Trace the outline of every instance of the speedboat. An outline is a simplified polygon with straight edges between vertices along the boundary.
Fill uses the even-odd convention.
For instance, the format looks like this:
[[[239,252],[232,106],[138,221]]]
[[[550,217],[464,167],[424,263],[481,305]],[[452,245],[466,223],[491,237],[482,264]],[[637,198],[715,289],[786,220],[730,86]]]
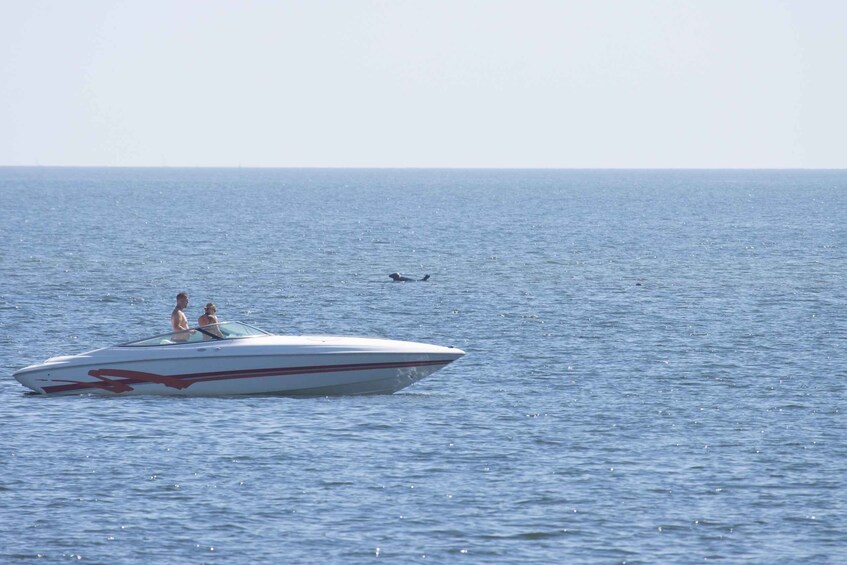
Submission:
[[[294,396],[389,394],[409,386],[464,355],[460,349],[413,342],[359,337],[275,335],[240,322],[222,322],[133,341],[76,355],[53,357],[41,363],[18,370],[13,375],[20,383],[38,393],[52,396],[85,393],[124,395],[146,394],[196,396],[271,394]]]

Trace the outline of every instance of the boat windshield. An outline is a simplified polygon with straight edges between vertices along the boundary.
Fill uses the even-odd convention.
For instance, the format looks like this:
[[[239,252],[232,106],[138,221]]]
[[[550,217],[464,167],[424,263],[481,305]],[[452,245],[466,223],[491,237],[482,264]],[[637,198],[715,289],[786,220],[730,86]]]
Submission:
[[[221,323],[195,327],[195,328],[160,335],[126,343],[121,345],[131,347],[158,346],[176,345],[189,343],[193,344],[211,341],[229,340],[243,338],[273,335],[269,333],[241,322],[221,322]]]

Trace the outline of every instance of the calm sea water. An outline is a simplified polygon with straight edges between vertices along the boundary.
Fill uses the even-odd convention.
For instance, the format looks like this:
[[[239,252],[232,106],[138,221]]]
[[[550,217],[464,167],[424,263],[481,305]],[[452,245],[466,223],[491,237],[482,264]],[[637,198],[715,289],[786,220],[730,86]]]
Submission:
[[[847,561],[847,349],[847,171],[519,171],[4,169],[0,178],[0,562],[195,563],[430,561],[445,562],[691,563],[700,561],[842,563]],[[459,346],[468,356],[412,387],[392,396],[321,398],[36,398],[10,377],[14,370],[54,355],[72,353],[165,331],[176,292],[190,292],[189,318],[197,319],[205,302],[216,301],[221,319],[241,320],[277,333],[362,334]],[[432,276],[428,283],[391,283],[388,272]]]

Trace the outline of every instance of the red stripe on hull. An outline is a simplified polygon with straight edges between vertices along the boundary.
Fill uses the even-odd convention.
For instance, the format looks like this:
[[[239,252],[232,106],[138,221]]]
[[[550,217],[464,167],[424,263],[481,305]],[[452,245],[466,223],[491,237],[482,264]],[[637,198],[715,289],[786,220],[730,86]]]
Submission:
[[[132,385],[147,383],[158,383],[170,388],[185,389],[195,383],[250,378],[301,375],[309,374],[434,366],[449,364],[453,360],[434,360],[402,362],[353,364],[259,369],[184,374],[178,375],[161,375],[133,370],[104,368],[89,371],[89,375],[99,380],[96,381],[62,381],[70,384],[41,387],[46,394],[93,389],[107,390],[117,394],[132,391]]]

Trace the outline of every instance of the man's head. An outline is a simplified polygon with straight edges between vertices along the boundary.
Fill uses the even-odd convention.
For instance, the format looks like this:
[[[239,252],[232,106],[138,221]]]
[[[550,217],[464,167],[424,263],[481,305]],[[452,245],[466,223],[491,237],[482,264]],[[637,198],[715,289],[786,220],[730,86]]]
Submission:
[[[183,308],[187,307],[189,300],[188,294],[184,292],[180,292],[176,298],[178,308]]]

